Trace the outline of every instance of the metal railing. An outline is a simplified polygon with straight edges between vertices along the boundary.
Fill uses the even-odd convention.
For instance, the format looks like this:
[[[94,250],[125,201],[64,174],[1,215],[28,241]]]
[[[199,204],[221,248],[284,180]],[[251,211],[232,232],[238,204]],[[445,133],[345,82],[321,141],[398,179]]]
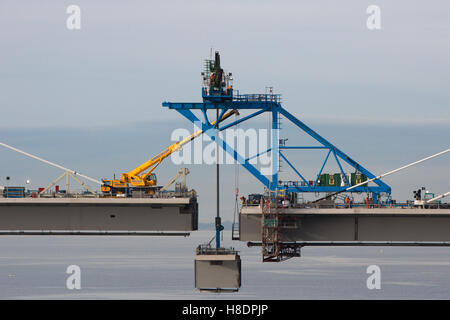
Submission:
[[[237,94],[233,96],[233,101],[246,102],[250,102],[254,101],[261,102],[269,102],[280,103],[281,101],[281,94],[241,94],[237,93]]]
[[[332,204],[332,208],[340,209],[351,208],[395,208],[399,209],[408,208],[412,208],[416,207],[413,201],[411,201],[404,203],[386,203],[386,202],[375,204],[368,204],[361,202],[354,203],[350,204],[340,203],[335,202]],[[285,208],[309,209],[316,208],[322,208],[329,207],[328,205],[324,206],[320,203],[305,202],[303,203],[292,203]],[[425,208],[429,209],[442,208],[450,208],[450,203],[434,203],[432,204],[426,204]],[[255,204],[241,203],[242,207],[261,207],[261,204]],[[278,204],[278,206],[282,207],[282,204]]]
[[[240,251],[238,251],[231,247],[229,248],[218,248],[212,247],[208,244],[200,244],[196,249],[196,254],[199,255],[223,255],[236,254]]]

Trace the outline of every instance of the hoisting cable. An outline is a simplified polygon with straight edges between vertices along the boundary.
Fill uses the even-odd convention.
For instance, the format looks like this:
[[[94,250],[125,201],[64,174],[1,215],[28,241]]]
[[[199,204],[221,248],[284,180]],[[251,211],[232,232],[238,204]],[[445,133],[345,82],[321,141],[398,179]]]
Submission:
[[[232,232],[232,239],[234,239],[234,233],[236,222],[236,217],[238,213],[239,207],[238,201],[239,189],[239,164],[235,164],[235,204],[233,217]],[[239,119],[239,114],[236,114],[236,121],[240,120]],[[236,130],[238,130],[238,124],[236,124]]]

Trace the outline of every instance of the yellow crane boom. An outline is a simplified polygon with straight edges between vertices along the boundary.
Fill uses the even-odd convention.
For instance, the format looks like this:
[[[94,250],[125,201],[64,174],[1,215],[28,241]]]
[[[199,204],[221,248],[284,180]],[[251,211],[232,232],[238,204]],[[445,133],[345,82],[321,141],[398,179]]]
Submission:
[[[128,187],[129,184],[134,187],[143,187],[156,185],[156,178],[153,172],[160,163],[174,152],[178,151],[182,146],[191,141],[203,133],[201,129],[193,133],[189,136],[171,145],[161,152],[136,168],[126,173],[122,173],[120,180],[103,180],[104,184],[102,187],[102,192],[110,192],[112,187],[118,187],[123,188]],[[238,110],[232,110],[225,113],[219,121],[220,123],[234,114],[239,115]],[[216,121],[210,122],[213,126],[216,122]],[[145,174],[141,173],[148,170]]]

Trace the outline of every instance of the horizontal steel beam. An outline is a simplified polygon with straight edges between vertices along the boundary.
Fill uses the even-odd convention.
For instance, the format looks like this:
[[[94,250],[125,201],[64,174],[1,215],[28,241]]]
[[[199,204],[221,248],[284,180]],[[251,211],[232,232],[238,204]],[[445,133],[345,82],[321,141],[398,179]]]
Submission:
[[[298,246],[296,247],[313,246],[418,246],[437,247],[441,247],[450,246],[450,242],[410,242],[388,241],[346,241],[342,242],[338,241],[303,241],[301,242],[284,242],[281,244],[291,247]],[[260,247],[262,242],[248,242],[247,245],[249,247]]]
[[[190,236],[190,232],[120,232],[98,231],[0,231],[0,236],[10,235],[15,236],[30,235],[34,236],[38,235],[51,236],[65,236],[69,235],[84,236],[183,236],[185,237]]]
[[[316,193],[333,192],[338,192],[346,189],[348,187],[339,187],[321,186],[317,186],[313,187],[306,185],[302,186],[300,181],[298,181],[296,186],[291,183],[286,185],[282,184],[280,185],[280,189],[286,190],[289,192],[312,192]],[[364,186],[365,187],[359,187],[354,189],[350,192],[362,192],[360,193],[369,192],[375,192],[379,193],[384,191],[384,189],[378,186],[372,186],[368,187]]]
[[[279,146],[279,149],[329,149],[329,147],[325,146]]]
[[[162,105],[164,107],[168,107],[169,109],[182,110],[187,110],[196,109],[200,110],[209,109],[266,109],[272,106],[280,106],[280,103],[261,101],[227,101],[225,102],[216,103],[208,102],[191,102],[193,103],[185,102],[182,103],[178,102],[163,102]]]

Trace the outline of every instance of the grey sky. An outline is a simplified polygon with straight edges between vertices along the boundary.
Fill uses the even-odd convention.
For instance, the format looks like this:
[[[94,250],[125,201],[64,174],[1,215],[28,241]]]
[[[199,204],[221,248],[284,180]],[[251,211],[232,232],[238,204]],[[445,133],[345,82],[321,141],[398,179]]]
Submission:
[[[0,107],[8,111],[8,117],[0,118],[0,125],[10,127],[55,125],[70,117],[70,127],[129,123],[141,119],[172,119],[177,116],[161,108],[162,100],[198,100],[202,60],[208,56],[210,46],[222,51],[223,65],[236,76],[235,86],[245,92],[258,92],[271,85],[282,94],[287,108],[307,118],[346,119],[375,122],[382,121],[409,122],[425,121],[449,123],[450,115],[448,87],[450,81],[449,2],[445,1],[376,1],[382,12],[382,31],[369,31],[366,27],[366,9],[371,1],[183,1],[2,1],[0,5],[0,32],[2,69],[0,79],[1,90]],[[65,25],[67,5],[77,3],[82,9],[82,30],[68,31]]]
[[[234,75],[236,88],[243,92],[263,92],[265,86],[272,86],[283,95],[284,107],[309,124],[375,173],[382,172],[449,147],[450,131],[450,61],[449,22],[450,5],[448,1],[188,1],[18,1],[2,0],[0,4],[0,112],[1,140],[100,179],[134,167],[169,143],[171,130],[181,126],[192,128],[177,113],[161,107],[161,101],[200,101],[200,75],[203,59],[208,56],[210,47],[221,50],[223,66]],[[415,176],[404,175],[387,180],[403,200],[425,178],[439,193],[449,190],[449,157],[434,163]],[[6,172],[27,175],[40,186],[57,176],[58,172],[0,149],[0,185]],[[196,168],[189,178],[191,186],[198,189],[204,211],[212,211],[213,193],[200,182],[213,174],[213,168]],[[374,3],[381,7],[382,30],[369,32],[366,27],[366,7]],[[66,30],[66,9],[69,4],[78,4],[82,11],[81,31]],[[170,163],[158,172],[162,182],[175,174],[176,168]],[[262,187],[247,175],[242,181],[247,184],[246,191],[255,193]],[[315,163],[309,160],[302,163],[305,171]],[[229,184],[233,184],[233,168],[223,168],[230,171]]]

